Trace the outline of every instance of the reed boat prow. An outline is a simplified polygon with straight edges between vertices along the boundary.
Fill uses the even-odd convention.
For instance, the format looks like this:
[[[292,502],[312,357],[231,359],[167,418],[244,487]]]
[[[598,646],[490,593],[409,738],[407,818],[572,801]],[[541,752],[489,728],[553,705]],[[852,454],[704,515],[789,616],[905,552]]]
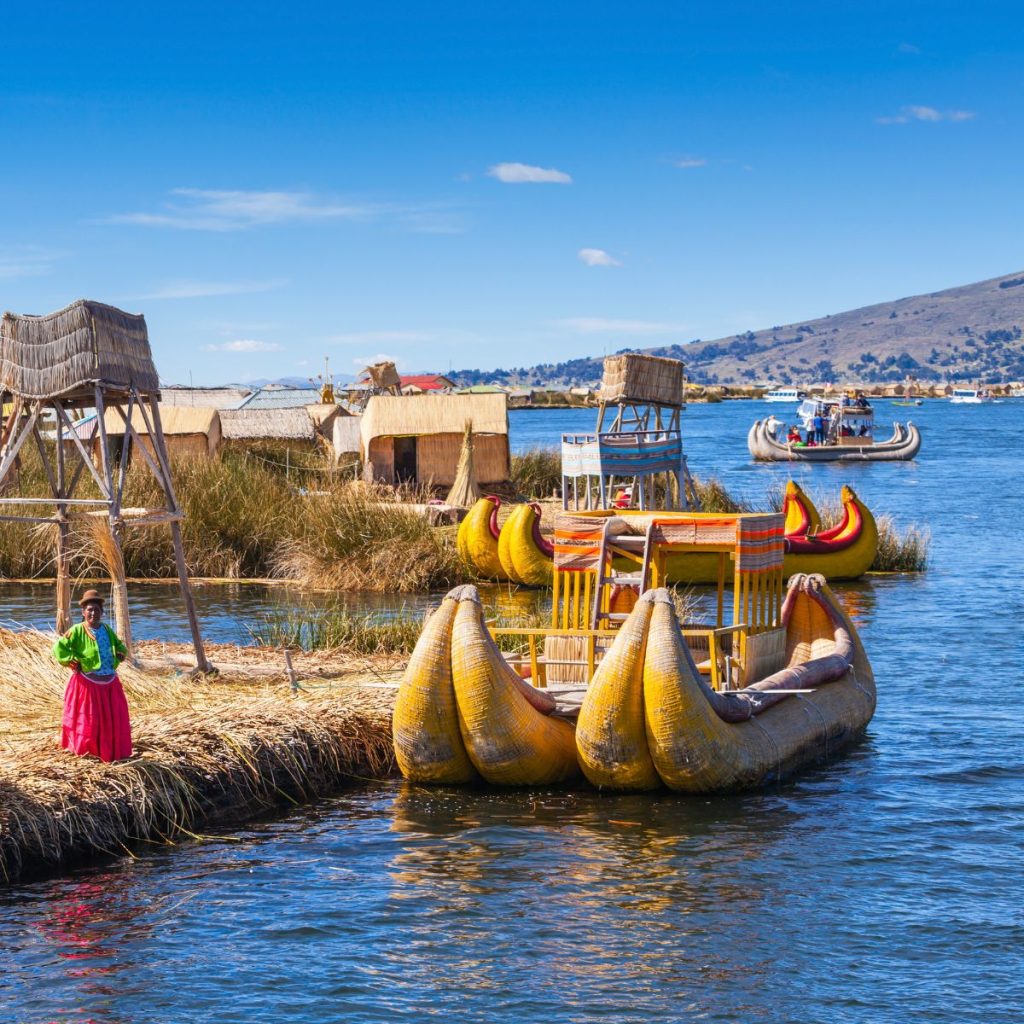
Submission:
[[[472,567],[481,575],[489,579],[504,580],[506,576],[502,567],[498,552],[499,532],[497,517],[501,502],[497,496],[489,495],[477,500],[460,524],[457,535],[457,549],[464,562]]]
[[[701,677],[681,633],[669,592],[656,593],[644,667],[644,701],[650,752],[660,778],[672,790],[699,793],[739,789],[777,781],[807,763],[830,755],[863,731],[875,711],[875,687],[870,665],[856,631],[821,577],[798,575],[791,580],[784,610],[785,666],[741,690],[723,693],[712,690]]]
[[[567,780],[578,774],[572,724],[562,719],[549,717],[556,704],[548,693],[534,688],[520,678],[503,657],[486,626],[477,588],[467,585],[461,588],[451,636],[451,662],[460,730],[468,757],[485,781],[503,785],[543,785]]]

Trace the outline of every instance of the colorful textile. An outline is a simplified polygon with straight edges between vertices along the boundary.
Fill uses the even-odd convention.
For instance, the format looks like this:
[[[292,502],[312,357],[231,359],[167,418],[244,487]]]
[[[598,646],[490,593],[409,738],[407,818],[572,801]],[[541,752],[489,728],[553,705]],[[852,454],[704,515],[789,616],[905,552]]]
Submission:
[[[84,623],[79,623],[58,639],[53,650],[56,660],[62,665],[67,666],[73,661],[78,663],[79,668],[86,673],[101,673],[109,675],[114,674],[118,662],[127,656],[127,648],[108,625],[102,623],[94,636]],[[109,645],[106,663],[97,641],[102,633],[105,647]]]
[[[61,746],[79,755],[92,754],[107,763],[132,756],[131,730],[127,704],[119,677],[115,675],[110,682],[103,683],[89,678],[80,671],[74,671],[68,683],[65,693],[62,723]]]
[[[760,515],[745,515],[741,519],[739,530],[739,540],[736,561],[737,572],[770,572],[781,571],[784,557],[784,518],[779,512]]]

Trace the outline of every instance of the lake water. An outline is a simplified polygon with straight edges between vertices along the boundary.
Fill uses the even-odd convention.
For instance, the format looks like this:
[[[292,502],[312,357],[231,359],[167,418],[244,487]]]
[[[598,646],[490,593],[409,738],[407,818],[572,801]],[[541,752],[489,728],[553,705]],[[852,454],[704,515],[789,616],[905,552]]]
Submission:
[[[372,785],[213,841],[151,851],[61,879],[0,892],[0,1020],[36,1022],[277,1021],[630,1022],[1000,1022],[1024,1017],[1024,729],[1017,699],[1022,687],[1021,463],[1024,402],[974,407],[935,402],[916,409],[892,408],[891,418],[911,416],[923,429],[923,451],[914,463],[813,466],[755,465],[744,447],[749,422],[773,408],[744,402],[690,407],[684,418],[691,470],[718,475],[733,492],[755,500],[792,471],[814,497],[834,498],[841,483],[850,482],[874,510],[932,527],[931,570],[916,578],[877,578],[841,589],[861,627],[878,683],[879,707],[865,740],[840,759],[767,791],[722,798],[599,795],[588,791],[431,790],[395,782]],[[594,412],[512,413],[513,442],[522,448],[591,426]],[[212,587],[199,591],[204,620],[242,621],[276,595]],[[136,588],[136,631],[166,629],[148,595],[159,588]],[[31,622],[35,613],[24,603],[7,616]]]

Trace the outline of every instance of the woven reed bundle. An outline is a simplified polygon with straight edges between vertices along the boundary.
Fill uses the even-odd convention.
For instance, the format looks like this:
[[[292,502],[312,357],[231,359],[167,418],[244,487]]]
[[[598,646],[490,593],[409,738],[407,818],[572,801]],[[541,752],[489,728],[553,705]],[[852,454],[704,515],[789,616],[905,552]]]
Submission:
[[[387,388],[400,386],[401,380],[393,361],[383,361],[365,367],[363,372],[368,374],[374,386],[380,388]]]
[[[684,401],[684,362],[675,359],[630,353],[605,357],[602,381],[599,397],[600,401],[606,403],[626,402],[647,403],[676,407],[681,407]]]
[[[597,787],[621,790],[650,790],[659,787],[660,781],[649,752],[645,726],[642,682],[646,642],[651,616],[655,591],[649,591],[642,596],[627,620],[620,628],[612,646],[601,662],[584,696],[577,723],[576,742],[580,766],[589,781]]]
[[[578,774],[573,726],[564,720],[550,717],[537,708],[553,709],[555,703],[543,691],[535,690],[518,677],[502,656],[485,625],[476,587],[462,587],[452,635],[451,666],[462,734],[470,760],[486,781],[498,785],[545,785],[570,779]]]
[[[399,767],[405,777],[415,782],[449,784],[471,782],[478,776],[467,755],[460,732],[451,665],[451,633],[461,591],[457,588],[449,594],[427,622],[408,664],[397,695],[392,720],[394,750]]]
[[[474,447],[472,422],[467,420],[458,464],[456,469],[455,480],[447,496],[447,504],[463,508],[468,508],[474,505],[482,496],[476,481],[474,465]]]
[[[61,310],[42,316],[22,315],[6,312],[0,325],[0,388],[25,398],[40,399],[68,396],[94,382],[119,389],[134,387],[144,394],[159,392],[159,380],[153,360],[144,318],[91,300],[79,300]]]

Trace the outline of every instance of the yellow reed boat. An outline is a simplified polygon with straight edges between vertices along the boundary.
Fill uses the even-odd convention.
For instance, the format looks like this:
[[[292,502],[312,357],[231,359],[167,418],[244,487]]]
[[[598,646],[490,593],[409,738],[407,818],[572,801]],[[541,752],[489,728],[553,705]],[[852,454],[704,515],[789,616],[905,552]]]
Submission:
[[[562,514],[555,530],[552,621],[549,628],[487,628],[475,587],[453,590],[427,623],[399,690],[394,720],[396,758],[405,777],[420,782],[486,782],[499,785],[544,785],[572,779],[580,770],[593,785],[607,789],[648,790],[663,786],[685,792],[716,792],[765,784],[836,752],[864,729],[873,714],[876,695],[870,666],[853,624],[821,577],[798,574],[783,585],[784,516],[780,514],[631,513],[607,511]],[[708,622],[681,622],[666,582],[670,560],[689,556],[714,559],[719,584]]]
[[[857,578],[869,570],[878,550],[878,529],[872,512],[850,487],[844,485],[840,494],[844,512],[838,525],[822,531],[820,516],[809,496],[793,481],[788,481],[783,503],[785,543],[784,573],[787,577],[797,572],[821,574],[829,580]],[[553,579],[553,546],[540,532],[540,505],[517,505],[500,530],[497,523],[498,497],[486,497],[477,502],[459,527],[458,549],[464,560],[483,578],[508,581],[533,586],[550,586]],[[687,553],[683,556],[669,555],[666,568],[669,583],[710,584],[718,583],[718,559],[712,554]],[[623,516],[652,517],[663,513],[611,510]]]

